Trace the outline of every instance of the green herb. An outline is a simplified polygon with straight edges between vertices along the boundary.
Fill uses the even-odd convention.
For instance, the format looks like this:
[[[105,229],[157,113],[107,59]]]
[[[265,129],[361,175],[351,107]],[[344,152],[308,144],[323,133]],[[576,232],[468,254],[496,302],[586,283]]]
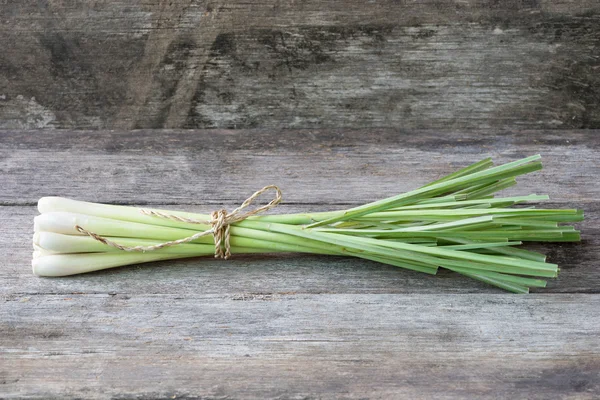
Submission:
[[[230,225],[230,244],[233,255],[266,252],[297,252],[330,255],[348,255],[430,274],[444,268],[515,293],[527,293],[530,287],[546,287],[545,278],[557,277],[558,265],[547,263],[544,255],[515,247],[530,241],[559,242],[580,241],[580,232],[562,223],[583,221],[583,211],[574,209],[546,209],[520,205],[547,200],[547,195],[535,195],[494,198],[493,194],[515,184],[515,177],[541,169],[540,155],[494,167],[490,159],[481,161],[415,190],[346,210],[327,212],[253,216]],[[39,200],[38,207],[41,214],[35,218],[33,272],[42,276],[62,276],[151,261],[213,255],[215,250],[212,234],[191,242],[145,252],[124,251],[107,245],[77,230],[76,225],[125,247],[150,246],[191,236],[196,232],[211,229],[210,225],[167,219],[141,213],[138,208],[84,202],[58,197],[46,197]],[[195,220],[209,221],[211,216],[177,211],[151,210]]]

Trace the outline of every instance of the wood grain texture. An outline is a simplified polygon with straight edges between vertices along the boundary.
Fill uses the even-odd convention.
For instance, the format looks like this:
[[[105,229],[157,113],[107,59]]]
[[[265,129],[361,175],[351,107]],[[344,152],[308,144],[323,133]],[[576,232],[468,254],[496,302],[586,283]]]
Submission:
[[[0,131],[0,248],[5,249],[0,260],[0,398],[15,399],[201,399],[466,398],[594,399],[600,397],[600,337],[599,202],[600,136],[593,130],[484,131],[480,132],[381,129],[365,130],[337,130],[85,131]],[[520,181],[509,193],[548,193],[552,198],[549,206],[582,208],[587,212],[582,243],[535,245],[561,266],[563,273],[546,288],[527,296],[512,295],[448,272],[435,277],[343,257],[281,255],[237,256],[226,262],[209,258],[147,264],[58,279],[38,278],[30,273],[32,221],[39,196],[62,195],[87,200],[207,212],[216,207],[233,208],[260,186],[272,183],[282,186],[285,201],[276,212],[336,209],[409,190],[489,155],[502,162],[537,153],[542,153],[546,169]]]
[[[549,193],[554,201],[575,204],[598,201],[598,177],[600,173],[600,130],[557,131],[489,131],[479,132],[391,129],[366,129],[361,130],[235,130],[101,131],[0,131],[0,167],[4,173],[0,203],[7,205],[34,205],[41,196],[58,195],[92,201],[128,204],[220,204],[224,202],[239,203],[264,185],[276,184],[283,189],[285,204],[359,204],[411,190],[478,160],[492,155],[498,164],[530,155],[540,153],[546,166],[544,170],[521,178],[519,185],[505,193]]]
[[[498,295],[287,295],[246,297],[224,295],[72,295],[15,296],[5,299],[0,310],[3,323],[1,364],[2,392],[5,398],[140,398],[144,399],[297,398],[309,399],[348,398],[508,398],[548,399],[553,398],[596,399],[600,390],[600,352],[597,345],[600,316],[588,311],[600,307],[600,295],[522,296]]]
[[[3,0],[0,13],[0,127],[9,128],[271,128],[388,127],[461,129],[466,128],[600,128],[600,4],[594,0],[512,1],[475,0],[459,1],[433,0],[416,2],[387,0],[374,2],[348,1],[196,1],[61,1]]]

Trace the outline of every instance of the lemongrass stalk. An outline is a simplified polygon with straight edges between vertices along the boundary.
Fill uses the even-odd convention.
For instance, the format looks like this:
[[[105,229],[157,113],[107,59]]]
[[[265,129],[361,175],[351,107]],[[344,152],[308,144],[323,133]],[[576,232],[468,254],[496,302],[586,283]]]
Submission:
[[[517,181],[514,177],[509,177],[483,186],[477,189],[472,189],[470,188],[462,192],[467,195],[467,199],[484,199],[492,194],[508,188],[512,186],[516,185]]]
[[[500,268],[499,272],[508,271],[525,275],[555,277],[557,272],[557,265],[527,260],[508,259],[504,257],[483,255],[464,251],[445,250],[441,248],[422,246],[415,244],[396,242],[324,232],[320,232],[282,224],[270,223],[261,223],[257,221],[243,221],[239,224],[246,226],[252,226],[256,227],[262,224],[263,229],[321,241],[327,243],[344,246],[374,255],[396,259],[413,260],[411,259],[426,260],[428,255],[458,260],[462,262],[471,261],[486,264],[486,268],[495,270]],[[434,259],[431,264],[435,266],[443,265],[439,259]]]
[[[485,275],[476,273],[468,273],[462,272],[462,274],[469,277],[474,279],[479,280],[490,285],[495,286],[514,293],[519,294],[525,294],[529,293],[529,288],[525,286],[520,285]]]
[[[34,237],[34,246],[55,253],[81,253],[104,252],[126,253],[119,249],[102,243],[88,236],[65,235],[52,232],[35,232]],[[232,237],[230,241],[232,254],[239,254],[269,252],[299,252],[321,254],[340,254],[334,251],[327,251],[317,248],[310,248],[299,245],[280,242],[272,242],[242,237]],[[185,243],[176,246],[166,247],[151,251],[160,254],[170,254],[195,256],[214,255],[214,244]],[[112,241],[128,247],[157,245],[162,241],[145,239],[118,237],[109,237]]]
[[[540,279],[531,278],[488,271],[478,271],[476,275],[484,276],[508,282],[527,287],[547,287],[547,281]],[[447,269],[463,274],[472,274],[473,270],[467,268],[457,267],[444,267]]]
[[[55,251],[74,253],[79,252],[104,251],[114,253],[114,257],[108,258],[95,258],[94,270],[109,268],[136,262],[137,258],[131,258],[127,253],[104,245],[88,237],[80,236],[63,235],[50,232],[38,232],[34,237],[36,243],[49,249]],[[236,249],[235,244],[243,243],[249,246],[256,246],[256,242],[262,242],[255,239],[232,237],[232,253],[248,253],[270,251],[283,251],[306,252],[321,254],[336,254],[341,255],[350,254],[348,250],[339,246],[323,245],[309,249],[295,244],[287,244],[279,242],[271,242],[261,241],[266,244],[264,248],[249,247]],[[175,247],[168,247],[145,254],[168,255],[173,255],[173,258],[198,256],[213,254],[214,250],[212,246],[197,244],[183,244]],[[156,241],[127,238],[111,238],[123,245],[128,246],[147,245],[156,244]],[[380,257],[364,254],[363,258],[395,265],[400,263],[390,258]],[[429,267],[415,266],[408,263],[404,267],[427,273],[435,273],[438,267]],[[56,266],[53,274],[67,275],[71,273],[77,273],[88,272],[85,268],[76,270],[67,265],[67,270],[60,272]],[[287,235],[276,234],[278,240]],[[253,231],[253,236],[260,235],[260,231]],[[117,260],[120,255],[124,256],[122,261]],[[106,265],[101,264],[100,260],[106,260]],[[269,236],[274,236],[269,232],[264,232]],[[290,237],[291,239],[298,240],[298,238]]]
[[[191,235],[195,232],[196,224],[182,223],[177,224],[186,228],[174,228],[106,218],[65,212],[48,212],[37,216],[34,220],[34,232],[51,232],[69,235],[84,237],[84,234],[76,230],[75,226],[79,225],[99,235],[110,238],[122,238],[145,239],[161,241],[168,241],[180,239]],[[292,248],[288,246],[285,251],[294,251],[328,253],[328,246],[316,246],[307,240],[290,237],[281,237],[285,235],[268,232],[263,233],[252,230],[231,226],[231,243],[247,247],[253,247],[276,251],[275,244],[281,243],[296,246]],[[191,242],[202,244],[211,244],[214,253],[214,241],[211,234]],[[239,240],[244,237],[254,241],[240,244]],[[261,243],[265,240],[269,243]]]
[[[502,225],[506,227],[516,227],[514,226],[523,227],[530,227],[547,229],[550,228],[558,228],[558,222],[554,221],[539,220],[531,219],[526,219],[518,217],[508,217],[496,216],[494,219],[495,222]]]
[[[463,194],[456,194],[455,192],[455,194],[444,196],[428,198],[423,199],[415,202],[414,205],[422,205],[439,203],[455,201],[459,201],[466,200],[467,196]]]
[[[33,274],[40,276],[53,277],[70,275],[90,272],[127,265],[172,259],[186,258],[190,255],[156,254],[152,252],[146,253],[135,253],[94,253],[72,254],[56,254],[39,257],[32,260]]]
[[[515,241],[509,242],[508,240],[504,242],[482,242],[469,244],[457,245],[445,245],[441,247],[447,250],[464,250],[483,249],[487,249],[495,247],[515,246],[523,244],[521,241]]]
[[[536,217],[542,217],[552,221],[554,216],[561,217],[565,215],[582,218],[584,216],[576,209],[546,209],[524,208],[491,208],[489,209],[451,209],[417,210],[385,211],[368,214],[357,218],[361,220],[430,220],[453,219],[486,215],[493,215],[509,217],[513,216],[525,218]]]
[[[461,169],[455,172],[445,176],[426,185],[423,187],[429,187],[439,183],[445,182],[453,179],[465,176],[488,169],[494,165],[492,160],[489,156],[488,158],[482,160]]]
[[[532,162],[542,157],[537,155],[497,167],[438,183],[402,194],[353,208],[333,217],[312,224],[307,227],[314,227],[321,226],[344,220],[355,218],[392,207],[397,207],[430,197],[434,197],[445,192],[459,190],[468,187],[475,181],[481,183],[491,182],[508,177],[520,175],[535,171],[541,169],[541,163],[537,162]]]
[[[398,250],[403,250],[451,259],[463,260],[504,266],[509,268],[509,266],[537,271],[549,271],[553,272],[557,271],[558,266],[556,264],[544,263],[535,261],[510,259],[505,257],[495,256],[487,256],[469,252],[444,249],[444,247],[428,247],[412,244],[397,242],[391,242],[368,238],[357,238],[349,236],[330,233],[329,235],[339,239],[341,238],[350,243],[356,243],[358,239],[362,243],[377,245],[392,248]]]
[[[42,197],[38,202],[38,210],[43,215],[50,213],[63,212],[105,218],[113,220],[119,220],[133,222],[150,225],[162,226],[172,228],[184,228],[191,224],[165,219],[159,218],[141,213],[137,208],[129,206],[123,206],[95,203],[81,201],[60,197]],[[168,213],[184,217],[197,219],[198,221],[210,220],[210,216],[205,215],[174,211],[168,211]],[[195,224],[195,230],[200,231],[210,229],[210,224]]]
[[[344,254],[377,262],[398,267],[428,274],[433,275],[437,274],[438,268],[437,266],[420,264],[413,261],[404,260],[400,260],[392,258],[378,256],[365,253],[355,252],[349,249],[345,249]]]
[[[532,251],[514,247],[497,247],[493,248],[485,248],[481,249],[473,250],[472,251],[483,254],[494,255],[502,255],[514,258],[520,259],[524,259],[541,262],[545,262],[547,260],[547,256],[544,254]],[[473,243],[476,241],[459,238],[453,238],[441,237],[437,239],[450,242],[467,244],[469,243]]]
[[[395,208],[389,211],[399,211],[417,209],[437,208],[456,207],[462,207],[467,205],[492,204],[504,203],[511,204],[518,204],[526,202],[532,202],[548,200],[550,196],[544,195],[536,195],[532,194],[527,196],[519,196],[499,198],[455,201],[426,204],[419,204]]]
[[[361,229],[362,232],[373,232],[373,234],[384,232],[411,232],[432,231],[445,230],[458,227],[465,228],[468,226],[480,227],[482,225],[487,225],[494,220],[493,216],[477,216],[479,217],[461,219],[443,223],[435,224],[431,224],[423,226],[402,227],[400,228],[379,230],[365,229]],[[314,230],[322,232],[336,232],[347,231],[350,229],[330,228],[317,228]]]
[[[523,241],[538,241],[553,240],[562,241],[577,240],[578,232],[567,232],[559,228],[560,229],[532,230],[525,230],[521,229],[511,230],[503,230],[499,229],[476,231],[464,230],[418,231],[388,230],[354,229],[323,229],[319,232],[341,234],[354,237],[375,237],[381,239],[385,239],[415,237],[429,238],[452,237],[477,240],[498,241],[504,240]]]
[[[174,228],[123,221],[113,220],[106,218],[89,216],[64,212],[50,212],[36,217],[34,225],[35,232],[48,232],[59,233],[85,239],[82,243],[87,243],[91,246],[89,251],[100,251],[99,248],[105,248],[105,251],[118,250],[113,247],[107,246],[89,237],[85,236],[75,229],[76,224],[107,238],[126,247],[155,245],[161,242],[180,239],[192,235],[192,231],[180,228]],[[333,249],[329,249],[325,246],[315,247],[306,241],[302,242],[296,239],[286,240],[279,235],[274,234],[260,235],[255,232],[232,227],[230,242],[234,247],[233,252],[240,253],[249,251],[236,249],[235,247],[243,247],[247,249],[258,249],[276,252],[280,251],[325,254],[340,254]],[[214,253],[214,246],[212,234],[195,240],[192,244],[205,244],[204,249],[210,249],[209,253]],[[161,249],[166,253],[177,254],[180,247],[186,245],[179,245],[168,249]],[[74,245],[75,239],[71,239],[68,245]],[[69,238],[64,238],[62,245],[67,245],[66,240]],[[77,252],[82,251],[73,249],[67,252]],[[196,254],[195,250],[191,250],[191,255]],[[249,236],[244,238],[243,233]],[[68,250],[59,250],[64,252]]]
[[[195,233],[191,230],[198,225],[187,223],[179,223],[180,226],[184,226],[189,229],[173,228],[112,219],[65,212],[47,212],[34,218],[34,232],[50,232],[82,237],[93,241],[75,229],[76,224],[101,236],[109,238],[132,238],[134,241],[125,241],[123,245],[128,246],[125,242],[138,246],[138,239],[156,240],[150,244],[156,244],[160,241],[167,241],[180,239]],[[245,228],[233,227],[231,229],[231,237],[230,242],[235,245],[272,251],[289,251],[312,252],[323,254],[339,254],[335,249],[302,239],[270,232],[259,232]],[[208,235],[198,239],[193,242],[212,246],[212,252],[214,252],[213,236]],[[94,240],[99,246],[109,247]],[[120,243],[118,239],[113,239],[118,243]]]
[[[56,254],[55,252],[49,251],[38,246],[34,246],[33,257],[34,258],[42,257],[43,256]]]
[[[61,197],[43,197],[38,202],[38,210],[43,215],[49,213],[62,212],[99,217],[130,222],[174,228],[191,229],[197,231],[203,231],[211,228],[209,224],[190,224],[190,223],[155,217],[141,213],[139,208],[128,206],[121,206],[80,201]],[[272,215],[268,217],[274,218],[274,222],[285,223],[308,223],[329,217],[333,212],[322,212],[324,213],[301,214]],[[144,207],[144,209],[165,213],[199,221],[210,221],[211,217],[205,214],[177,211],[157,209]],[[260,219],[266,216],[248,217],[248,219]]]
[[[104,252],[116,252],[120,254],[125,254],[127,253],[114,247],[108,246],[88,236],[84,236],[66,235],[53,232],[43,232],[35,232],[33,240],[34,244],[46,250],[58,253],[81,253]],[[178,254],[205,255],[214,254],[214,245],[206,244],[194,244],[188,243],[172,247],[167,247],[153,251],[153,253],[162,254]],[[160,241],[136,238],[118,237],[111,237],[111,239],[124,246],[148,246],[160,243]]]
[[[175,240],[183,237],[190,236],[190,230],[132,222],[116,220],[113,219],[67,212],[50,212],[39,215],[34,218],[34,232],[46,231],[70,235],[84,235],[76,229],[76,226],[80,226],[99,235],[106,236],[124,237],[146,239],[156,239]],[[201,243],[210,243],[214,240],[209,236],[199,238],[196,242]]]

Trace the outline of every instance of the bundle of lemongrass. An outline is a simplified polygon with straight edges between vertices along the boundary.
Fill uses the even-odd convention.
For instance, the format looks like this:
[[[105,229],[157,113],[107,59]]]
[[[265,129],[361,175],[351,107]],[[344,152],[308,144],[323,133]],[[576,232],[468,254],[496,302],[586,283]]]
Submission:
[[[582,221],[584,212],[574,209],[537,209],[533,207],[511,207],[517,204],[546,200],[549,196],[541,195],[495,198],[493,194],[516,183],[515,177],[541,169],[540,155],[494,167],[490,159],[486,159],[413,191],[346,210],[315,213],[249,216],[228,225],[227,244],[233,254],[268,252],[298,252],[331,255],[347,255],[432,274],[442,267],[515,293],[527,293],[530,287],[544,287],[546,282],[543,278],[557,277],[558,265],[545,262],[546,257],[539,253],[514,247],[526,241],[578,241],[581,235],[571,226],[563,226],[558,223]],[[211,222],[216,216],[170,211],[146,210],[130,207],[83,202],[57,197],[46,197],[39,200],[38,207],[41,214],[35,218],[33,273],[43,276],[63,276],[152,261],[212,255],[216,252]],[[219,238],[218,249],[225,244]],[[188,238],[187,242],[179,243],[182,238]]]

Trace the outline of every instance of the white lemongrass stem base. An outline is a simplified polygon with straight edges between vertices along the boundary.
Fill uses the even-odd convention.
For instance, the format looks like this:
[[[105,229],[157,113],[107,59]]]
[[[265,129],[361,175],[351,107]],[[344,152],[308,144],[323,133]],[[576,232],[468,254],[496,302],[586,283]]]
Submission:
[[[191,257],[187,255],[160,254],[146,253],[84,253],[82,254],[62,254],[46,255],[32,259],[32,265],[33,273],[39,276],[54,277],[71,275],[101,270],[126,265],[171,259],[184,258]]]
[[[178,228],[190,229],[190,225],[193,225],[193,230],[198,231],[210,229],[208,222],[212,219],[209,215],[196,213],[148,208],[150,210],[169,214],[187,218],[199,221],[207,221],[207,224],[191,224],[184,222],[167,219],[163,219],[141,213],[140,210],[130,206],[122,206],[94,203],[59,197],[43,197],[38,202],[38,209],[41,214],[56,212],[66,212],[132,222],[136,222],[144,224]],[[331,212],[305,213],[278,215],[271,216],[271,221],[289,224],[303,224],[317,221],[338,215],[341,211],[335,211]],[[252,216],[247,220],[263,219],[267,216]]]

